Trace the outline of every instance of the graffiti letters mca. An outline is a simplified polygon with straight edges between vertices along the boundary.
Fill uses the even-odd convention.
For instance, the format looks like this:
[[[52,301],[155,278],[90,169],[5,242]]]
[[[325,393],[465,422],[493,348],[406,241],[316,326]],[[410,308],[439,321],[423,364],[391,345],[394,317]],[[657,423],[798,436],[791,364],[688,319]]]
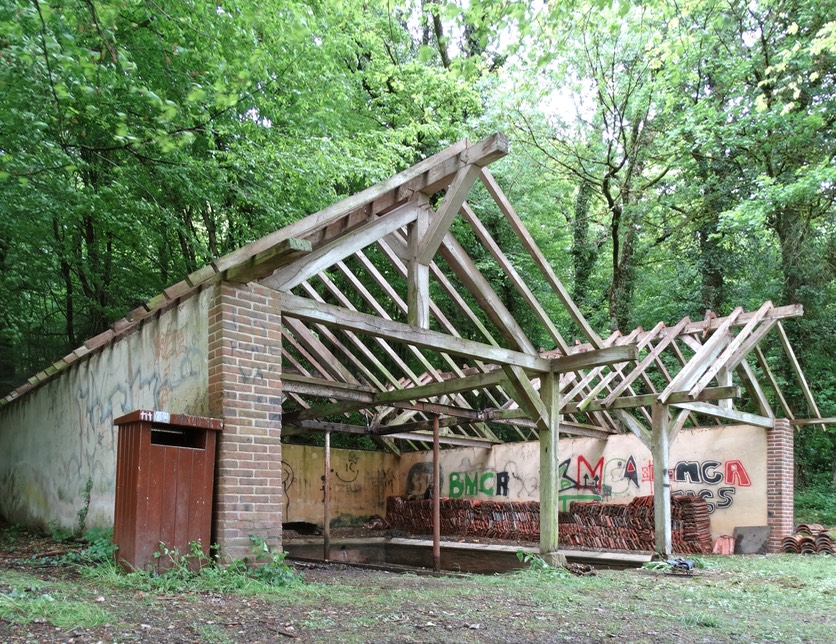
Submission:
[[[454,498],[459,498],[463,496],[475,496],[479,494],[490,496],[508,496],[508,484],[511,477],[507,471],[498,472],[488,471],[476,472],[451,472],[449,476],[449,497]]]
[[[718,509],[726,509],[732,505],[737,488],[753,486],[751,479],[741,460],[731,460],[723,462],[715,460],[706,460],[702,461],[679,461],[670,472],[671,483],[693,484],[709,486],[697,490],[691,489],[673,489],[674,492],[694,496],[700,496],[707,501],[709,514]]]

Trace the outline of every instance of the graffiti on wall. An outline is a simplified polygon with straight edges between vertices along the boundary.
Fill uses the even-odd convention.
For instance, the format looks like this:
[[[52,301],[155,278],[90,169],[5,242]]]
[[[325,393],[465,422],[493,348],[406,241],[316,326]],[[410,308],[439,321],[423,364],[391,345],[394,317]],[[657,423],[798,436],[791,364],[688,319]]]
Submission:
[[[641,464],[632,453],[623,456],[590,458],[584,455],[573,456],[562,461],[559,466],[559,502],[561,510],[567,512],[572,501],[612,501],[650,493],[653,479],[653,462],[648,458]],[[707,501],[709,512],[728,508],[733,504],[737,489],[752,486],[752,480],[742,461],[736,458],[724,461],[707,459],[702,461],[679,461],[669,470],[674,492],[701,497]],[[502,470],[475,467],[465,458],[459,466],[447,476],[448,494],[451,498],[474,497],[482,496],[523,498],[530,497],[539,490],[539,477],[525,475],[514,461],[508,461]],[[431,463],[416,463],[410,470],[407,480],[408,494],[420,494],[432,475]]]

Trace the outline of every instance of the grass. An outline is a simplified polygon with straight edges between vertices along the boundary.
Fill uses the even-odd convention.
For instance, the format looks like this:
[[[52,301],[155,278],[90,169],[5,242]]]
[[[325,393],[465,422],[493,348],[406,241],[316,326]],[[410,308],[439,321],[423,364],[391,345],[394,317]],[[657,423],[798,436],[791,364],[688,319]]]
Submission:
[[[0,579],[0,619],[23,625],[39,620],[63,628],[108,626],[119,630],[126,606],[161,621],[187,624],[194,636],[205,642],[230,642],[236,636],[219,622],[194,620],[194,615],[207,610],[206,597],[221,595],[244,625],[250,604],[258,607],[254,615],[280,615],[278,628],[287,621],[307,641],[356,641],[389,641],[416,637],[422,641],[538,640],[559,637],[582,640],[616,638],[629,641],[830,641],[833,627],[832,605],[836,605],[836,557],[776,555],[768,556],[703,557],[693,576],[648,570],[601,571],[595,576],[576,577],[563,570],[535,565],[513,574],[486,576],[425,577],[376,573],[336,575],[322,584],[295,580],[289,586],[272,584],[239,568],[207,567],[198,575],[184,565],[167,574],[125,573],[108,559],[99,564],[84,563],[85,556],[73,558],[74,563],[55,562],[58,567],[72,565],[82,576],[42,580],[44,568],[5,568]],[[111,615],[97,599],[101,594],[108,597],[108,607],[117,606]],[[18,537],[0,533],[0,543]]]

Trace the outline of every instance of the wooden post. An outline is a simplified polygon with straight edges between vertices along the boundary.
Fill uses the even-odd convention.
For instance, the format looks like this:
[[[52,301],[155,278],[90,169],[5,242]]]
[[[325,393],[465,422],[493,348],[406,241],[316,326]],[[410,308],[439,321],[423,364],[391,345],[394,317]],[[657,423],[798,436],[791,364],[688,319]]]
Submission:
[[[325,431],[325,438],[324,463],[324,474],[323,478],[324,486],[324,505],[323,536],[324,558],[326,562],[330,560],[330,523],[331,519],[330,508],[331,457],[330,448],[330,431]]]
[[[432,497],[433,505],[433,570],[440,573],[441,567],[440,542],[440,478],[439,455],[439,419],[438,415],[433,415],[433,493]]]
[[[669,461],[669,436],[670,414],[668,406],[655,402],[652,406],[652,438],[653,480],[655,530],[655,549],[657,554],[667,558],[672,552],[671,511]]]
[[[550,565],[565,565],[565,558],[558,554],[559,527],[558,523],[559,501],[559,466],[560,462],[558,445],[559,435],[559,374],[552,372],[541,376],[540,394],[547,412],[548,428],[540,432],[540,553]]]
[[[433,416],[433,570],[436,572],[441,572],[441,476],[438,464],[438,426],[438,414]]]
[[[422,197],[418,210],[416,221],[408,226],[408,249],[409,253],[407,283],[407,322],[412,325],[418,326],[422,328],[429,328],[429,263],[423,263],[419,261],[417,256],[420,243],[427,230],[429,222],[429,205],[427,199]]]

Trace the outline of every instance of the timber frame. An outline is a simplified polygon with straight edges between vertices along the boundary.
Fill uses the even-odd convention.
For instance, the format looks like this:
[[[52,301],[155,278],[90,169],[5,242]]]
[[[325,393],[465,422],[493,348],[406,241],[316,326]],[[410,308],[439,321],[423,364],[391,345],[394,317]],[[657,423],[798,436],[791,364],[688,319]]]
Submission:
[[[653,452],[657,498],[665,499],[669,446],[683,429],[707,424],[747,424],[770,428],[778,415],[797,425],[835,422],[833,418],[822,419],[782,324],[803,314],[800,305],[775,306],[769,301],[751,313],[739,308],[722,317],[708,311],[703,319],[599,336],[582,314],[487,167],[508,152],[508,140],[499,133],[474,144],[464,140],[396,175],[212,262],[131,313],[0,401],[7,404],[137,327],[145,320],[216,282],[258,283],[278,292],[282,318],[282,436],[315,432],[365,433],[386,450],[428,449],[433,443],[433,420],[438,422],[438,443],[449,446],[488,447],[503,440],[541,440],[542,552],[557,551],[557,443],[559,433],[603,438],[621,432],[635,433]],[[806,418],[789,407],[762,342],[769,333],[775,335],[806,400]],[[670,508],[657,502],[657,550],[670,553]],[[553,313],[567,326],[578,330],[580,337],[566,337]],[[507,306],[509,292],[521,306],[515,311]],[[489,226],[477,212],[493,212]]]

